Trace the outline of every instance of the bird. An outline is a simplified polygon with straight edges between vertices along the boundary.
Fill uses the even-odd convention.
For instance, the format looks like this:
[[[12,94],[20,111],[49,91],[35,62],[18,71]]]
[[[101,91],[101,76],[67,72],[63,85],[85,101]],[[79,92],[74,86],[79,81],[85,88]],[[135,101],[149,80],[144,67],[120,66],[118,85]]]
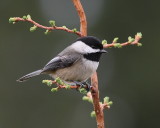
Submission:
[[[23,82],[35,76],[41,75],[42,74],[46,74],[50,75],[53,79],[56,79],[58,77],[64,82],[75,83],[80,85],[84,85],[83,83],[87,84],[86,83],[86,81],[90,78],[93,73],[95,73],[99,65],[99,61],[102,54],[102,53],[106,53],[107,51],[103,49],[103,46],[101,42],[97,37],[91,36],[86,36],[84,37],[80,37],[75,40],[72,44],[67,47],[56,56],[47,63],[44,67],[40,69],[23,76],[16,81],[21,82]]]

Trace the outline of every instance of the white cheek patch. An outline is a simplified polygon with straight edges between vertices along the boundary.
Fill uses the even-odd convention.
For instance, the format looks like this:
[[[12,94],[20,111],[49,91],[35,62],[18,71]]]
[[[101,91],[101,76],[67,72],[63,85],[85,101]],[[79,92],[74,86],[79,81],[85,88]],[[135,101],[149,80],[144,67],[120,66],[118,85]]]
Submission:
[[[98,49],[94,49],[87,45],[81,41],[78,41],[73,44],[72,45],[73,48],[76,49],[77,52],[85,54],[89,53],[93,53],[101,51]]]

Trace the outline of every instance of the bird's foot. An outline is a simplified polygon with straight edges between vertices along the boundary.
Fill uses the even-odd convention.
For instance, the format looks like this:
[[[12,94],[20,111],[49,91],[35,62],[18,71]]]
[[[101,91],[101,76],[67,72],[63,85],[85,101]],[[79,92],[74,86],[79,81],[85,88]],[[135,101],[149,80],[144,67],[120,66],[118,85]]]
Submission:
[[[79,88],[84,88],[88,91],[86,92],[90,91],[90,89],[91,85],[87,82],[82,82],[74,81],[75,84],[79,86]]]

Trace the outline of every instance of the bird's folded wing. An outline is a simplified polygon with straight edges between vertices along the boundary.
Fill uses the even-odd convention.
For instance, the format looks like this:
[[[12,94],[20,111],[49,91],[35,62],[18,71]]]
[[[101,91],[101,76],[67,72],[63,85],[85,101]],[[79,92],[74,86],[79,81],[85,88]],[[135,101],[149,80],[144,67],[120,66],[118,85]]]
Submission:
[[[71,54],[73,55],[69,54],[71,55],[58,56],[54,58],[46,64],[42,70],[44,70],[41,72],[45,73],[46,72],[50,72],[58,70],[56,69],[61,69],[66,67],[70,67],[71,66],[75,63],[80,59],[80,55],[75,55]]]

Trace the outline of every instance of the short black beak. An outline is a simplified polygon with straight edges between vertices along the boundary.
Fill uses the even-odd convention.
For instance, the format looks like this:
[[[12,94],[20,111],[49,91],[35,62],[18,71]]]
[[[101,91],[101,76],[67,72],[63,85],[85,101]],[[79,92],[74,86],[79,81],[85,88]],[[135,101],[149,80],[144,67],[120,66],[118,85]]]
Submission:
[[[107,51],[103,49],[99,52],[103,53],[107,53]]]

